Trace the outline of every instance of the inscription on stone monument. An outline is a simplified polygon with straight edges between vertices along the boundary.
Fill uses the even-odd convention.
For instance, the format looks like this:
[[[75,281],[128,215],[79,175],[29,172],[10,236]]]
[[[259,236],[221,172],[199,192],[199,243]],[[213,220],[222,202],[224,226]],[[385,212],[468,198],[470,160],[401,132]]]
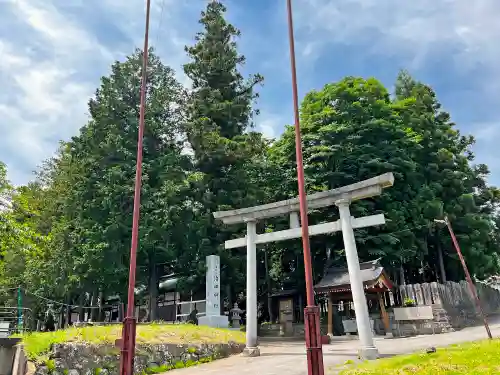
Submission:
[[[206,316],[216,315],[220,315],[220,257],[216,255],[211,255],[207,257],[206,291]]]

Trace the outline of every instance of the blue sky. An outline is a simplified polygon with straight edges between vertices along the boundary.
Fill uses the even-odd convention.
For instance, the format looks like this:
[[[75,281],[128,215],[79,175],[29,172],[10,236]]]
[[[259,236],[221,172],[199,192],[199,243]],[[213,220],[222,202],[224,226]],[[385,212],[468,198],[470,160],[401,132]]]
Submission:
[[[500,0],[450,0],[405,2],[397,0],[294,0],[300,95],[348,75],[375,76],[391,89],[400,68],[408,69],[416,78],[433,86],[445,108],[450,111],[461,132],[475,135],[477,161],[488,164],[492,173],[489,182],[500,185],[500,148],[495,145],[500,132],[498,111],[500,94],[500,22]],[[8,165],[10,179],[16,184],[26,183],[33,177],[32,172],[42,161],[52,155],[61,139],[65,140],[74,135],[87,119],[86,103],[98,85],[100,76],[108,74],[111,62],[120,59],[142,45],[145,0],[0,0],[0,159]],[[256,120],[257,127],[269,136],[278,136],[286,123],[292,122],[290,78],[285,8],[286,0],[227,0],[228,17],[243,33],[238,45],[247,58],[246,72],[259,72],[266,77],[258,106],[262,113]],[[188,84],[180,69],[186,58],[183,46],[191,43],[197,30],[199,14],[207,0],[152,0],[151,41],[165,62],[177,70],[179,80]]]

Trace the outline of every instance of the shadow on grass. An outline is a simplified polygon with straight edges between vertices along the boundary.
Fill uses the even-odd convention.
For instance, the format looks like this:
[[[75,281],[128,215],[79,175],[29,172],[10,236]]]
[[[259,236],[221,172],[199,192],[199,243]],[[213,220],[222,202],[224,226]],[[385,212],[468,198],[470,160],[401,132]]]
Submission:
[[[323,357],[343,357],[347,358],[348,357],[357,358],[358,354],[355,352],[346,352],[337,351],[333,352],[323,352]],[[262,353],[261,356],[263,357],[282,356],[301,357],[305,357],[306,353],[305,352],[301,353],[293,352],[275,352],[273,353]]]

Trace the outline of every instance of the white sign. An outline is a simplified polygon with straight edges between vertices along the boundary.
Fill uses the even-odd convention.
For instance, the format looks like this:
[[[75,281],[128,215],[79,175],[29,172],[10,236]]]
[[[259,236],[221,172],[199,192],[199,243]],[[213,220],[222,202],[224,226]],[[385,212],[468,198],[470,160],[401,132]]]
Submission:
[[[211,255],[206,258],[207,265],[206,284],[206,315],[209,316],[215,315],[218,316],[220,315],[220,257],[216,255]]]
[[[7,338],[9,337],[10,329],[10,323],[8,322],[0,322],[0,338]]]

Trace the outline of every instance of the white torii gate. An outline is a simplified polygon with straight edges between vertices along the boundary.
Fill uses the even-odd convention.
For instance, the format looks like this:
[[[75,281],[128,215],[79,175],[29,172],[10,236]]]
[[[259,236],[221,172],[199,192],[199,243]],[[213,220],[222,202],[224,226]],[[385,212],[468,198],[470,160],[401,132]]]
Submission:
[[[347,261],[359,337],[362,347],[360,354],[363,358],[374,359],[378,357],[378,351],[374,344],[370,325],[367,305],[361,276],[358,256],[353,229],[385,224],[385,219],[383,214],[369,216],[358,218],[351,217],[349,206],[351,202],[382,194],[382,189],[393,185],[394,178],[392,173],[387,173],[382,175],[343,187],[313,194],[307,196],[307,202],[309,210],[335,205],[339,208],[340,220],[309,226],[309,236],[339,231],[343,232],[343,239]],[[214,217],[227,224],[247,223],[247,235],[243,238],[229,240],[225,242],[225,249],[237,248],[247,246],[247,300],[246,347],[244,353],[248,356],[260,356],[257,339],[257,286],[256,263],[256,244],[281,241],[301,237],[302,233],[299,222],[299,202],[297,198],[272,203],[248,208],[225,211],[215,212]],[[290,225],[291,229],[256,235],[256,221],[287,214],[290,214]]]

